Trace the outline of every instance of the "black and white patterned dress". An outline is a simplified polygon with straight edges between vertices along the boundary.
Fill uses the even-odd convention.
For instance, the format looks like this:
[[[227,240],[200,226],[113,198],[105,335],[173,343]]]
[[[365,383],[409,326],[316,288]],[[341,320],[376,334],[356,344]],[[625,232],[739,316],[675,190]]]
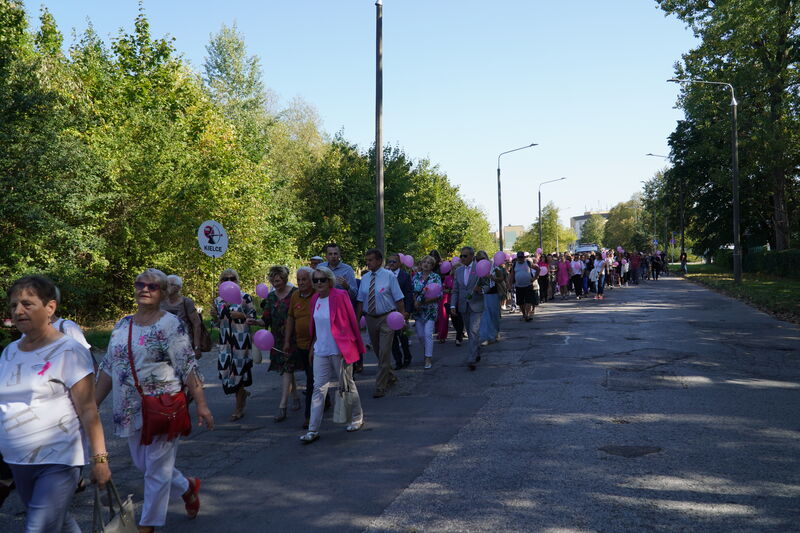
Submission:
[[[250,356],[250,351],[252,344],[249,326],[245,323],[245,319],[231,319],[231,312],[240,312],[245,314],[247,318],[256,318],[256,312],[250,294],[242,293],[242,303],[238,305],[229,304],[219,297],[215,298],[214,302],[219,330],[218,359],[218,366],[219,374],[225,394],[236,393],[240,387],[246,387],[252,385],[252,370],[253,362]]]

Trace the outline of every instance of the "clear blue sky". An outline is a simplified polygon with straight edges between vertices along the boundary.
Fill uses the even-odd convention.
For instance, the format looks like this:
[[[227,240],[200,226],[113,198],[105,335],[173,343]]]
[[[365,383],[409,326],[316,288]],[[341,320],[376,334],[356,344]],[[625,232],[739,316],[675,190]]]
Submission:
[[[673,63],[696,44],[692,34],[677,19],[667,18],[650,0],[506,0],[383,0],[384,97],[384,141],[402,147],[410,157],[432,159],[464,193],[484,209],[493,227],[497,226],[496,156],[501,152],[535,142],[540,146],[502,156],[503,224],[531,224],[536,217],[538,183],[565,175],[568,180],[542,186],[543,202],[555,201],[564,222],[587,209],[608,208],[629,198],[656,171],[664,167],[664,160],[643,155],[649,152],[668,154],[667,137],[683,114],[674,108],[678,86],[664,82],[673,75]],[[346,138],[366,148],[374,141],[374,65],[375,13],[374,0],[226,0],[145,0],[144,5],[154,36],[173,35],[176,48],[199,71],[210,34],[236,21],[252,54],[260,56],[266,83],[284,104],[299,96],[318,109],[327,133],[343,130]],[[110,40],[122,27],[130,31],[138,11],[136,0],[45,0],[69,43],[73,28],[80,34],[90,19],[99,35]],[[34,26],[41,4],[26,2]]]

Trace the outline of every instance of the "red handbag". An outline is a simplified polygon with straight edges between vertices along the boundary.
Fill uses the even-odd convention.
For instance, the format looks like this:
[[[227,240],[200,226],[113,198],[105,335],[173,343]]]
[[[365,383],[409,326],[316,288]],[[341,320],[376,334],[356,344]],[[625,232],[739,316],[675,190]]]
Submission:
[[[171,394],[167,393],[158,395],[145,395],[139,382],[132,354],[132,332],[133,318],[131,317],[128,339],[128,357],[135,386],[141,397],[142,426],[140,443],[145,446],[152,443],[155,436],[166,435],[168,442],[180,436],[188,436],[191,431],[191,420],[188,409],[187,397],[183,391]]]

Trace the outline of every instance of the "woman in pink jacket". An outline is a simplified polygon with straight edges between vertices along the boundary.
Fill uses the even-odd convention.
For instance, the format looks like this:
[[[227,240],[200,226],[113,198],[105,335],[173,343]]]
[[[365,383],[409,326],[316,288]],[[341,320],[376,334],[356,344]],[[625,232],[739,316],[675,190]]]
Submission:
[[[323,415],[325,399],[331,380],[338,381],[344,365],[344,386],[354,393],[354,399],[350,424],[345,429],[349,432],[358,431],[363,425],[363,413],[355,383],[353,379],[352,364],[359,360],[361,354],[366,352],[352,305],[347,291],[334,288],[335,276],[331,270],[325,267],[317,267],[312,276],[312,282],[316,293],[311,299],[310,303],[313,319],[310,323],[311,347],[309,357],[313,367],[314,383],[308,432],[299,438],[303,443],[308,444],[319,439],[319,430]]]

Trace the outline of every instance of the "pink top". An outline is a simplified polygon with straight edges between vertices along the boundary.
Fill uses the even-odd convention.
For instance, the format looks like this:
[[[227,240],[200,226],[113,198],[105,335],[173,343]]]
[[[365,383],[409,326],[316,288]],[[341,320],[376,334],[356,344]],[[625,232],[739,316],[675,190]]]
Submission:
[[[568,284],[570,276],[570,264],[566,261],[560,261],[558,264],[558,268],[556,276],[557,278],[557,282],[559,286],[565,286]]]

